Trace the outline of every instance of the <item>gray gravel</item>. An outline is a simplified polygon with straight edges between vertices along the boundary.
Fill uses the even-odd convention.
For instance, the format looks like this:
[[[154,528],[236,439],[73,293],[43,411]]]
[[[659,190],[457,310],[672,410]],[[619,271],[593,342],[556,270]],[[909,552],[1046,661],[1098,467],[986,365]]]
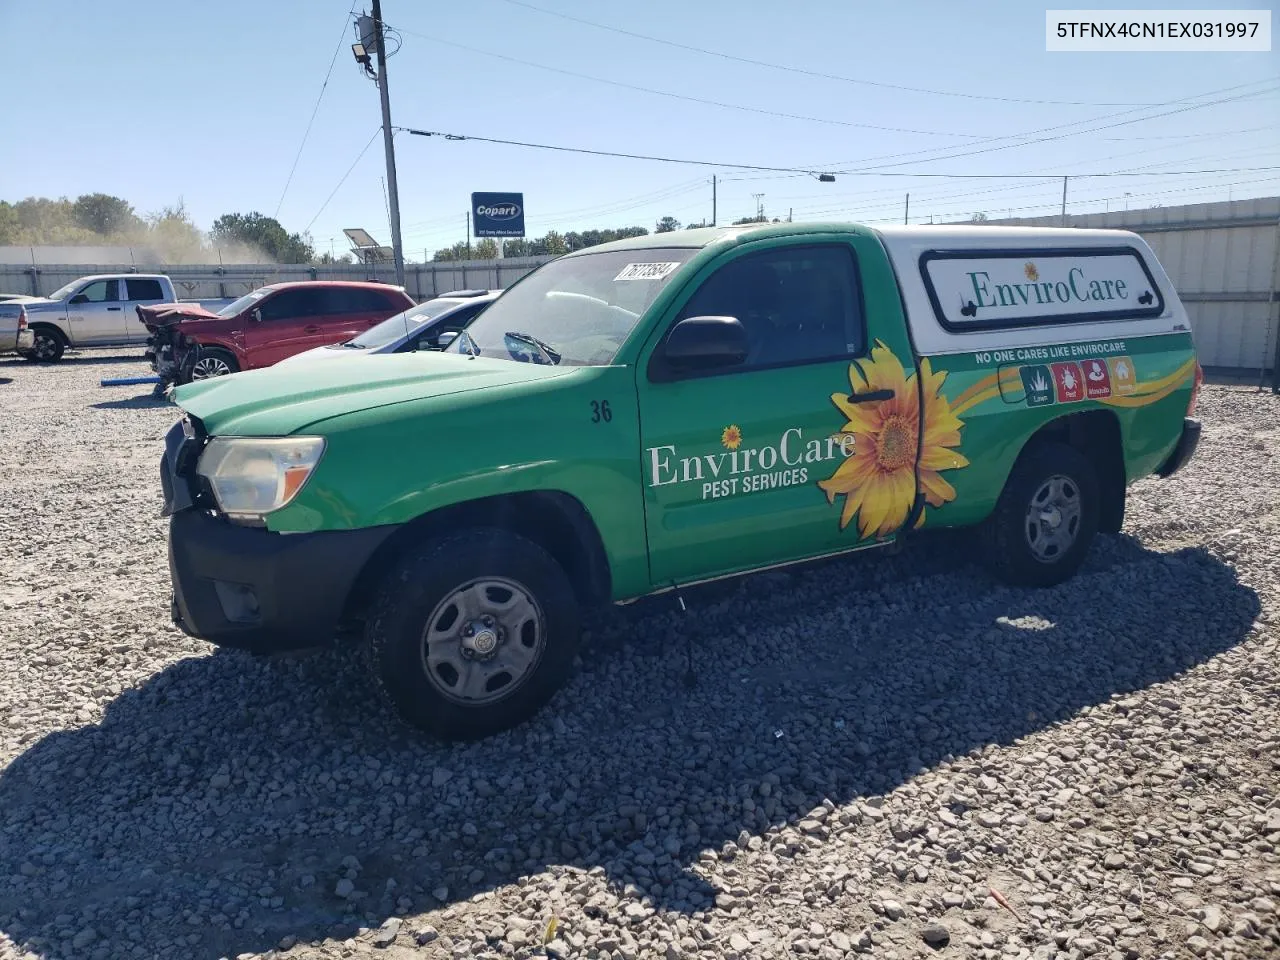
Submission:
[[[968,561],[964,538],[934,535],[898,557],[868,555],[698,593],[689,617],[656,600],[594,618],[577,676],[535,723],[479,744],[445,747],[409,735],[381,708],[349,651],[261,662],[188,639],[170,625],[157,472],[160,438],[177,415],[144,387],[100,388],[99,377],[146,372],[141,362],[86,354],[51,369],[0,359],[0,958],[353,957],[841,958],[846,957],[1268,957],[1280,950],[1280,399],[1243,390],[1210,388],[1201,402],[1207,432],[1194,466],[1174,480],[1134,486],[1124,536],[1102,538],[1077,580],[1043,592],[997,587]],[[684,632],[695,633],[698,686],[682,688]]]

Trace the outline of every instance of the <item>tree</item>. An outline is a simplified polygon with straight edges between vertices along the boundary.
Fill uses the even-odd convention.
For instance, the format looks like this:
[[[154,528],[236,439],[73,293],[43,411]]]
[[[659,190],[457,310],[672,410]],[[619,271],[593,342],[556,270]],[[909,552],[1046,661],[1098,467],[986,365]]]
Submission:
[[[985,212],[977,212],[971,215],[970,222],[973,223],[980,223],[987,222],[989,218]]]
[[[733,221],[733,225],[739,225],[755,223],[761,223],[766,222],[766,218],[760,215],[741,218]]]
[[[473,243],[471,259],[484,260],[496,259],[498,254],[497,244],[493,238],[483,238]]]
[[[146,220],[148,228],[146,242],[156,248],[170,262],[200,262],[207,254],[204,236],[187,213],[183,202],[180,198],[176,206],[164,207],[160,211],[148,214]]]
[[[143,226],[141,219],[136,215],[131,205],[123,199],[101,193],[80,195],[71,207],[71,216],[75,223],[86,229],[103,236],[120,235],[134,232]]]
[[[673,232],[680,229],[681,224],[673,217],[668,215],[661,218],[656,224],[655,231],[657,233]]]
[[[567,243],[564,237],[554,230],[547,233],[543,239],[546,248],[545,252],[550,255],[557,256],[567,253],[569,250]]]
[[[353,256],[349,253],[340,254],[336,256],[327,251],[320,254],[316,262],[321,265],[342,264],[349,264],[353,262]]]
[[[17,243],[19,234],[21,230],[21,223],[13,205],[5,201],[0,201],[0,245],[13,245]]]
[[[279,263],[309,263],[315,259],[315,252],[309,238],[297,233],[289,234],[277,220],[255,211],[247,214],[232,213],[223,215],[214,222],[211,235],[214,242],[236,243],[257,248]]]
[[[685,230],[705,228],[711,225],[704,219],[696,223],[691,222],[684,225]]]

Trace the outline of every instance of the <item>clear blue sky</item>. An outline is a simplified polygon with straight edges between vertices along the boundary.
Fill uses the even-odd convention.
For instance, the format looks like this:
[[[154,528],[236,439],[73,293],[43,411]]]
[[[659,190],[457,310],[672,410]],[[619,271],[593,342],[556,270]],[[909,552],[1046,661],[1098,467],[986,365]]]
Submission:
[[[528,0],[546,9],[673,41],[845,77],[984,96],[1116,105],[1035,104],[917,93],[804,76],[685,51],[568,21],[501,0],[384,0],[384,17],[404,38],[389,67],[393,124],[459,133],[724,162],[821,168],[911,162],[887,169],[947,173],[1077,173],[1136,169],[1280,166],[1280,93],[998,151],[986,139],[1102,117],[1092,127],[1173,110],[1128,106],[1160,103],[1280,77],[1280,53],[1063,54],[1044,51],[1044,5],[1003,0],[975,5],[913,0],[890,4],[839,0],[648,0],[644,3]],[[342,46],[279,216],[289,230],[309,228],[318,248],[345,247],[340,228],[361,225],[388,243],[382,140],[377,138],[326,207],[325,200],[379,125],[377,90],[352,61],[349,0],[220,0],[216,4],[135,0],[124,6],[91,0],[0,0],[0,36],[21,40],[1,108],[0,199],[106,192],[125,197],[142,213],[182,200],[202,228],[226,211],[274,213],[335,48]],[[396,145],[406,258],[461,240],[471,190],[524,191],[530,232],[652,224],[667,213],[684,222],[711,216],[711,169],[398,135]],[[872,220],[901,218],[904,193],[911,192],[911,218],[1028,215],[1056,210],[1061,182],[953,181],[841,175],[836,182],[720,170],[719,221],[754,214],[758,192],[769,216]],[[1280,170],[1074,182],[1071,211],[1280,194]],[[670,93],[816,119],[793,119],[686,101],[554,73],[480,51]],[[903,134],[847,124],[929,131]]]

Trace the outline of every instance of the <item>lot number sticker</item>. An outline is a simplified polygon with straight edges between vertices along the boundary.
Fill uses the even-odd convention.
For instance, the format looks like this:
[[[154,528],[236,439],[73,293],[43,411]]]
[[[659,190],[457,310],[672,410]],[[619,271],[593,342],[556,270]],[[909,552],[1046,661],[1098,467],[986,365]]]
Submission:
[[[678,262],[662,262],[658,263],[628,263],[619,274],[615,277],[615,281],[630,280],[658,280],[663,279],[670,275],[681,264]]]

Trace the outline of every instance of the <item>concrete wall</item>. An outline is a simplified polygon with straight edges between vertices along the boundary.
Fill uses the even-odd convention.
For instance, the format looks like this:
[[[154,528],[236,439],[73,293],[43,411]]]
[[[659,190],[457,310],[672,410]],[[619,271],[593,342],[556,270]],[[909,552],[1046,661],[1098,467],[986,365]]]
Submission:
[[[333,279],[394,281],[394,270],[388,263],[373,267],[355,264],[337,264],[324,266],[257,264],[253,265],[175,265],[156,267],[138,266],[137,272],[162,272],[172,279],[180,299],[202,300],[233,299],[266,284],[288,280]],[[406,264],[406,290],[417,299],[424,300],[450,290],[505,287],[552,257],[538,257],[447,263]],[[12,264],[0,262],[0,292],[45,295],[78,277],[99,273],[128,273],[136,269],[130,263]]]

